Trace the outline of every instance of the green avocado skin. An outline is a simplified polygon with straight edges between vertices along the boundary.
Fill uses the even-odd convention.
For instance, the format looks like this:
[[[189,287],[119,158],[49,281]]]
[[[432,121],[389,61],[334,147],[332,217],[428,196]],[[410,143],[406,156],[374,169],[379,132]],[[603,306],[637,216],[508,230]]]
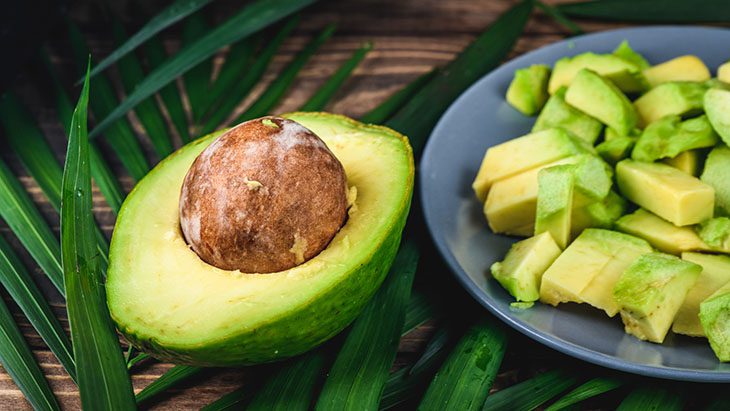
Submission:
[[[345,117],[326,113],[293,113],[282,117],[319,121],[328,121],[335,127],[340,124],[351,129],[365,129],[390,135],[405,142],[407,154],[411,156],[407,183],[408,193],[399,205],[397,217],[391,221],[380,240],[380,244],[357,266],[342,274],[332,286],[316,295],[303,305],[283,310],[275,317],[252,329],[231,323],[231,328],[241,328],[240,332],[196,346],[188,344],[161,343],[137,329],[132,319],[115,317],[114,303],[109,305],[112,317],[119,330],[130,343],[141,350],[160,360],[177,364],[212,367],[217,366],[243,366],[282,360],[308,351],[339,333],[352,322],[375,293],[385,278],[397,252],[410,207],[414,176],[414,167],[410,148],[405,137],[389,129],[378,126],[365,125]],[[177,154],[186,149],[209,144],[225,129],[192,142],[161,162],[174,161]],[[124,259],[127,256],[115,255],[113,246],[110,257]],[[116,274],[111,265],[107,282]],[[125,208],[123,206],[117,222],[124,219]],[[128,199],[135,195],[135,190],[131,190]]]

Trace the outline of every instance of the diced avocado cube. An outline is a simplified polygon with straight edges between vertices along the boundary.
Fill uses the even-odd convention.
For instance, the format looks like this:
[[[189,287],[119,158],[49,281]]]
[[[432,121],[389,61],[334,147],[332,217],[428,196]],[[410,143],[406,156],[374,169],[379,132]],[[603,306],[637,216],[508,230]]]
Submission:
[[[641,124],[645,126],[667,115],[677,115],[682,116],[700,114],[703,110],[703,100],[704,94],[707,88],[705,84],[693,82],[668,82],[660,85],[650,90],[633,102],[633,104],[639,117]]]
[[[580,111],[567,104],[564,98],[567,88],[561,86],[548,100],[543,109],[540,113],[531,131],[535,132],[553,128],[561,128],[584,140],[592,145],[597,139],[603,126],[599,121]]]
[[[602,271],[617,255],[621,254],[626,247],[639,247],[648,246],[643,240],[621,233],[600,229],[589,228],[583,231],[565,250],[546,271],[543,276],[540,288],[540,302],[555,305],[565,302],[573,302],[582,303],[581,293],[586,289],[596,276],[600,275]]]
[[[558,160],[552,163],[537,167],[514,176],[497,181],[491,189],[484,205],[484,212],[492,232],[529,237],[533,235],[538,191],[538,174],[541,169],[557,165],[575,163],[579,157],[575,156]]]
[[[696,178],[665,164],[641,162],[627,159],[618,163],[616,167],[616,177],[618,186],[622,195],[629,200],[678,226],[685,226],[699,223],[712,217],[714,208],[714,189]]]
[[[644,77],[640,67],[632,62],[613,54],[597,54],[588,52],[571,57],[562,58],[555,63],[548,87],[548,91],[553,94],[561,87],[571,85],[581,70],[587,69],[597,73],[609,80],[624,92],[639,92],[648,88],[648,83]]]
[[[636,160],[650,162],[665,158],[672,158],[685,151],[700,148],[713,147],[719,140],[717,133],[713,130],[712,126],[705,115],[683,121],[676,115],[669,115],[649,124],[638,139],[632,153],[632,158]]]
[[[615,164],[620,161],[629,157],[630,156],[636,142],[636,138],[627,136],[619,136],[603,142],[596,146],[596,151],[604,160],[610,164]]]
[[[542,275],[560,254],[561,250],[555,242],[549,233],[542,233],[530,238],[514,243],[502,262],[495,262],[491,267],[491,274],[517,301],[529,302],[536,301],[539,297],[539,288]]]
[[[571,237],[574,238],[587,228],[603,228],[608,229],[612,228],[616,220],[620,218],[624,213],[626,209],[626,200],[611,190],[604,200],[586,205],[578,208],[574,208],[571,218]]]
[[[572,136],[566,131],[559,129],[550,129],[529,134],[492,147],[487,150],[475,180],[472,186],[479,200],[484,201],[493,183],[498,181],[575,154],[591,151],[584,142]]]
[[[730,148],[721,145],[713,149],[709,154],[706,159],[703,171],[700,178],[703,182],[714,188],[715,192],[715,215],[720,216],[730,216]]]
[[[695,177],[700,175],[701,167],[701,159],[700,150],[688,150],[690,151],[685,151],[673,157],[664,159],[664,163]],[[718,195],[716,189],[716,206],[717,208]]]
[[[678,255],[687,251],[710,251],[710,247],[703,242],[692,226],[678,227],[652,213],[640,208],[633,213],[623,216],[616,221],[615,226],[617,230],[645,239],[654,247],[663,252]]]
[[[543,169],[538,173],[538,192],[535,225],[535,235],[548,232],[561,249],[565,248],[570,240],[571,228],[571,215],[573,207],[573,196],[575,184],[575,165],[568,165],[555,166]]]
[[[595,118],[619,132],[627,135],[637,126],[637,113],[629,100],[612,82],[589,70],[583,68],[575,77],[568,89],[565,98],[567,103]]]
[[[643,56],[632,49],[627,40],[623,40],[620,44],[612,53],[617,56],[623,59],[632,63],[640,69],[643,70],[648,68],[651,66],[648,62]]]
[[[574,170],[575,176],[575,194],[576,198],[573,204],[578,207],[598,201],[602,201],[609,194],[613,181],[613,169],[605,162],[599,156],[585,154],[576,157],[577,159]]]
[[[711,295],[730,281],[730,257],[726,256],[687,252],[682,254],[682,259],[702,266],[702,271],[695,284],[690,290],[675,317],[672,329],[674,333],[701,337],[706,335],[700,322],[699,315],[701,302],[705,300]]]
[[[720,361],[725,362],[730,361],[730,284],[726,284],[700,304],[700,321],[711,346]]]
[[[717,79],[722,82],[728,84],[730,84],[730,61],[728,61],[720,66],[717,71]]]
[[[699,237],[714,250],[727,253],[730,252],[730,218],[726,217],[716,217],[701,223],[698,230]]]
[[[540,64],[516,70],[514,77],[508,88],[506,96],[507,102],[525,115],[532,116],[541,110],[548,97],[547,88],[547,84],[550,72],[550,66]]]
[[[683,303],[688,292],[695,283],[702,269],[700,265],[687,261],[682,260],[675,256],[661,253],[649,253],[641,256],[625,270],[616,283],[614,290],[614,296],[620,308],[621,317],[625,326],[625,331],[642,340],[646,340],[657,343],[662,343],[679,309]]]
[[[704,94],[704,109],[708,117],[710,122],[722,139],[726,144],[730,145],[730,90],[715,88],[711,88]]]
[[[663,83],[675,81],[692,81],[699,82],[708,80],[711,76],[709,70],[702,60],[693,55],[685,55],[670,60],[644,70],[643,73],[650,86],[655,87]]]

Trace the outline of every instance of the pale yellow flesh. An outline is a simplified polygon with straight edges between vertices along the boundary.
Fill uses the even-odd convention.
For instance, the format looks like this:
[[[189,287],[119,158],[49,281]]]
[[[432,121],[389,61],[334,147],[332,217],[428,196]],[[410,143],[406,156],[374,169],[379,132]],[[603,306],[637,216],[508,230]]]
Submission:
[[[109,302],[117,315],[135,319],[136,333],[139,337],[153,336],[160,345],[193,349],[241,332],[241,326],[252,330],[304,305],[337,283],[340,277],[369,257],[387,234],[409,196],[403,176],[411,175],[413,164],[405,160],[404,143],[399,138],[379,136],[346,124],[336,132],[331,124],[306,115],[302,118],[292,117],[320,136],[344,166],[349,185],[357,187],[357,198],[347,222],[324,251],[314,258],[289,270],[267,274],[247,274],[219,269],[203,262],[185,243],[179,228],[178,199],[184,177],[195,157],[213,140],[209,138],[192,143],[195,147],[173,155],[185,157],[159,165],[165,172],[154,170],[144,179],[153,179],[135,190],[154,190],[154,193],[131,193],[121,213],[126,222],[122,229],[117,228],[112,246],[116,274],[107,285]],[[384,191],[403,194],[384,196],[376,194]],[[388,171],[372,173],[374,169]]]
[[[682,305],[676,315],[672,327],[672,331],[679,334],[701,337],[705,336],[705,332],[702,326],[699,318],[700,304],[718,290],[726,284],[730,283],[730,257],[724,256],[687,252],[682,254],[682,259],[701,265],[703,269],[695,284],[688,293]]]
[[[548,84],[548,92],[553,95],[559,88],[570,85],[577,74],[580,70],[586,68],[594,71],[600,75],[610,79],[616,83],[621,84],[621,79],[633,75],[629,71],[635,69],[633,65],[614,55],[608,54],[590,54],[581,55],[565,60],[560,60],[556,63]]]
[[[696,178],[664,164],[639,162],[631,160],[625,160],[618,163],[616,169],[616,174],[618,185],[622,194],[631,201],[678,226],[693,225],[712,218],[714,209],[714,189]]]
[[[730,84],[730,62],[726,62],[719,67],[717,71],[717,78],[721,81],[725,83]]]
[[[685,55],[667,61],[644,70],[643,73],[650,86],[654,87],[662,83],[673,81],[693,81],[702,82],[710,79],[710,72],[706,65],[697,57],[693,55]]]
[[[675,83],[668,83],[652,89],[634,101],[633,105],[636,110],[640,121],[640,125],[646,126],[668,115],[677,115],[682,116],[698,109],[693,100],[693,96],[686,95],[682,88]]]
[[[702,241],[693,227],[678,227],[654,214],[643,209],[638,209],[634,213],[621,217],[616,223],[616,229],[623,232],[645,239],[653,246],[659,250],[670,254],[679,255],[684,252],[689,251],[710,251],[710,247]]]
[[[699,176],[700,172],[700,155],[698,150],[687,150],[672,158],[664,159],[664,163],[695,177]]]

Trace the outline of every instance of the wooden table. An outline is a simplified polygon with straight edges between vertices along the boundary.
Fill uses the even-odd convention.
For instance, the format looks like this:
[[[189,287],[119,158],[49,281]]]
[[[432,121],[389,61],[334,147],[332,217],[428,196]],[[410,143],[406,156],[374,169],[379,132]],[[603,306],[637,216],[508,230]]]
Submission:
[[[489,24],[515,2],[487,0],[361,0],[339,1],[321,1],[305,12],[299,28],[281,49],[257,93],[305,43],[313,34],[330,22],[337,22],[338,29],[334,37],[322,47],[302,71],[286,98],[274,111],[285,112],[301,105],[361,43],[370,40],[376,45],[329,107],[330,111],[355,116],[365,113],[395,91],[432,67],[444,65]],[[171,390],[149,408],[163,410],[196,409],[241,386],[244,382],[256,377],[259,368],[210,370],[186,384]],[[591,366],[556,353],[520,335],[514,334],[494,390],[509,385],[541,370],[557,366],[601,371]],[[78,390],[33,329],[7,296],[2,294],[13,310],[51,385],[65,409],[79,409]],[[19,80],[17,89],[30,107],[62,160],[65,141],[55,113],[51,95],[35,87],[32,76],[24,75]],[[537,9],[510,57],[565,38],[568,32]],[[81,25],[88,39],[96,62],[114,47],[108,27],[98,19],[98,13],[87,3],[72,8],[71,14]],[[16,172],[57,232],[59,219],[31,178],[26,176],[3,140],[0,144],[2,156]],[[395,368],[413,362],[437,323],[433,320],[402,339]],[[463,309],[482,315],[488,315],[473,303],[461,303],[470,300],[447,272],[428,273],[451,291],[447,300],[455,318],[460,318]],[[60,27],[52,38],[51,47],[54,59],[70,85],[75,71],[64,29]],[[0,410],[18,410],[30,408],[8,375],[0,369]],[[170,368],[170,364],[151,363],[135,368],[133,375],[134,389],[140,390]],[[64,326],[68,326],[63,301],[24,252],[24,258],[42,286]],[[205,9],[210,21],[220,21],[240,7],[239,2],[219,0]],[[94,191],[95,210],[105,232],[109,235],[114,223],[113,215],[99,193]],[[146,18],[125,2],[115,6],[130,30],[138,28]],[[179,26],[164,33],[165,45],[172,51],[179,46]],[[606,30],[620,25],[580,22],[585,31]],[[121,177],[125,189],[131,189],[131,180],[123,174],[118,163],[110,156],[110,161]],[[8,228],[1,222],[0,231],[8,237]],[[145,147],[152,158],[150,147],[145,140]],[[613,406],[610,402],[595,407]]]

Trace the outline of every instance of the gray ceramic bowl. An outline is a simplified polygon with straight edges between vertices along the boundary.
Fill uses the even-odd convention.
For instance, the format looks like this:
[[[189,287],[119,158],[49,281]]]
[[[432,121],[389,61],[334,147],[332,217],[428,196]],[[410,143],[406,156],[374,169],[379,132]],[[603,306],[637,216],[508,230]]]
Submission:
[[[730,364],[720,364],[705,340],[670,334],[662,345],[640,341],[624,332],[619,317],[610,319],[597,310],[574,304],[563,304],[557,308],[537,303],[531,310],[513,311],[509,306],[512,299],[488,273],[491,263],[501,259],[515,239],[491,233],[470,187],[487,147],[528,133],[535,119],[526,117],[507,104],[503,97],[516,69],[539,63],[552,64],[559,58],[589,51],[610,53],[624,38],[653,64],[686,54],[696,54],[713,70],[730,57],[730,29],[662,26],[624,29],[581,36],[547,46],[521,56],[503,65],[477,82],[457,99],[441,119],[431,135],[420,164],[421,194],[426,221],[438,248],[466,290],[489,311],[522,333],[552,348],[580,359],[604,366],[641,375],[680,380],[710,382],[730,382]]]

